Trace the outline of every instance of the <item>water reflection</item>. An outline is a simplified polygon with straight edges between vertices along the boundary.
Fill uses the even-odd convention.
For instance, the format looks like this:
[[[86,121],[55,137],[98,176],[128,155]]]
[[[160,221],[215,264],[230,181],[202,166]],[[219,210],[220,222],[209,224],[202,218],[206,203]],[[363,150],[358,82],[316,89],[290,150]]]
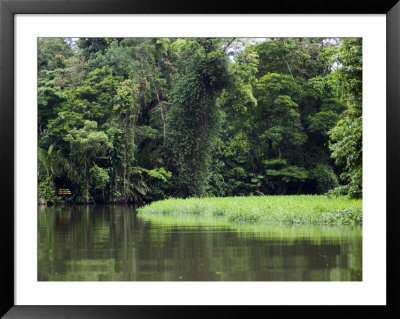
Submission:
[[[50,207],[38,212],[38,281],[228,281],[357,281],[362,280],[362,235],[361,226],[292,226],[278,225],[228,224],[219,218],[205,218],[189,216],[161,216],[143,217],[136,214],[133,208],[118,206],[79,206],[75,207]]]

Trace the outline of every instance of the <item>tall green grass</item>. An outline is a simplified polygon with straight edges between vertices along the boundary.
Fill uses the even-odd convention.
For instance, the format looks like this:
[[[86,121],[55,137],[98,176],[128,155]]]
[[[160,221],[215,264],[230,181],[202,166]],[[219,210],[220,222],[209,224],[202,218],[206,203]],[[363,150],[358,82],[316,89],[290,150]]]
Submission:
[[[331,197],[316,195],[298,195],[296,196],[269,196],[251,197],[199,198],[177,199],[170,199],[154,202],[138,209],[138,214],[152,214],[171,215],[190,214],[210,216],[222,216],[226,219],[232,222],[278,223],[291,224],[362,224],[362,200],[349,199],[348,197]]]

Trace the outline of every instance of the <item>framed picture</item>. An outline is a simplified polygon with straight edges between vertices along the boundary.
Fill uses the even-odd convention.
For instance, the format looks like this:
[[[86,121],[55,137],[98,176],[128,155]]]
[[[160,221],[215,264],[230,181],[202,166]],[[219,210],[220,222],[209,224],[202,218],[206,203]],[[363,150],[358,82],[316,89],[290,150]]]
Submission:
[[[320,315],[328,311],[335,315],[352,316],[371,313],[384,318],[399,314],[395,293],[394,252],[398,238],[394,230],[397,222],[396,187],[399,159],[399,77],[400,5],[396,0],[379,3],[372,1],[305,1],[237,6],[204,2],[191,4],[180,1],[64,1],[0,1],[1,36],[0,61],[0,115],[2,227],[1,235],[4,243],[1,315],[7,318],[130,318],[224,316],[240,313],[243,317],[258,311],[274,315]],[[231,197],[225,203],[231,219],[255,221],[267,203],[257,204],[257,196],[291,194],[324,194],[338,185],[337,177],[346,170],[345,165],[336,168],[320,154],[328,150],[328,141],[340,116],[354,112],[332,94],[322,103],[315,92],[340,89],[340,81],[351,81],[352,92],[346,98],[360,101],[359,116],[348,117],[350,128],[361,118],[362,191],[350,183],[347,192],[356,198],[349,209],[341,198],[333,213],[323,211],[317,217],[303,216],[306,225],[316,218],[321,225],[339,219],[356,226],[343,232],[328,227],[315,229],[318,235],[310,241],[295,210],[297,202],[276,216],[300,227],[234,226],[212,225],[219,233],[212,237],[203,237],[211,231],[207,222],[199,231],[197,218],[180,219],[153,217],[132,217],[121,208],[92,208],[88,203],[149,203],[148,188],[160,197],[199,197],[206,193],[215,197]],[[234,109],[255,104],[252,120],[268,116],[282,119],[274,124],[268,122],[256,132],[245,116],[223,132],[229,139],[208,133],[226,161],[220,165],[232,165],[229,175],[215,169],[204,185],[194,172],[183,167],[190,160],[179,152],[186,147],[178,137],[192,128],[181,119],[191,116],[179,109],[180,93],[201,107],[203,100],[192,97],[184,76],[179,78],[176,68],[185,70],[188,79],[206,59],[213,59],[209,71],[204,64],[199,70],[206,84],[213,82],[200,96],[225,85],[234,93],[208,97],[222,112],[207,108],[203,123],[221,117],[229,118],[229,111],[224,111],[224,100]],[[133,136],[153,141],[153,153],[143,153],[144,160],[129,161],[127,153],[117,154],[119,144],[121,150],[138,147],[126,141]],[[245,170],[248,157],[240,155],[255,141],[266,141],[264,146],[253,147],[259,154],[258,162],[264,167],[257,174]],[[251,196],[243,215],[238,208],[235,217],[232,196]],[[150,106],[135,129],[135,98]],[[207,153],[212,149],[204,142],[202,156],[195,146],[187,152],[211,166]],[[76,209],[43,208],[53,201],[84,203]],[[307,156],[299,160],[294,149],[312,139]],[[343,78],[325,75],[346,65],[344,54],[351,62]],[[54,172],[58,169],[44,164],[51,156],[69,177],[61,178]],[[56,99],[58,116],[41,110],[50,99]],[[93,85],[100,77],[100,85],[115,86],[115,90],[94,93]],[[127,174],[139,174],[138,184],[126,186]],[[221,69],[234,69],[227,74],[242,83],[238,89]],[[251,69],[255,55],[261,59],[256,76]],[[166,140],[170,149],[169,164],[163,163]],[[304,87],[288,85],[296,80],[315,93],[304,93]],[[57,119],[70,116],[70,124],[57,125]],[[127,231],[126,227],[140,227],[139,237]],[[132,264],[132,250],[145,259]],[[173,190],[161,185],[172,176]],[[62,54],[50,50],[61,45],[67,50]],[[157,248],[162,240],[169,240],[169,247]],[[184,231],[177,233],[177,223],[185,223]],[[102,96],[100,102],[92,102],[90,95]],[[227,259],[223,248],[233,246]],[[131,63],[117,57],[129,54]],[[179,254],[185,254],[185,260],[173,261]],[[282,237],[291,242],[289,247],[281,243]],[[155,167],[146,166],[146,161],[158,163]],[[158,61],[148,57],[150,48]],[[313,61],[317,48],[320,61]],[[313,166],[307,165],[308,160],[319,162]],[[73,112],[64,111],[66,102]],[[223,66],[229,61],[238,67]],[[171,101],[178,105],[170,112]],[[55,224],[62,237],[51,228]],[[345,126],[336,129],[338,137]],[[188,201],[174,204],[176,209]],[[184,55],[189,63],[180,62]],[[66,92],[74,97],[67,101]],[[295,46],[299,52],[290,54]],[[253,76],[258,84],[250,83]]]

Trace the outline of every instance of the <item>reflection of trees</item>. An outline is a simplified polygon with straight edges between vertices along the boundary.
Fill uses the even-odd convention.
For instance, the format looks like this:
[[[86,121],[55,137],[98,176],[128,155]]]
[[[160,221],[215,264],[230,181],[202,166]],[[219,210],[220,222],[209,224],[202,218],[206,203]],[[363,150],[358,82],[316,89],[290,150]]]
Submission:
[[[222,280],[234,281],[239,280],[361,280],[361,227],[285,226],[229,225],[215,219],[203,221],[170,217],[155,217],[149,220],[136,217],[132,208],[121,206],[80,206],[63,208],[55,207],[47,207],[44,211],[38,212],[39,247],[38,252],[39,280],[110,280],[114,281],[157,280],[201,280],[205,281]]]

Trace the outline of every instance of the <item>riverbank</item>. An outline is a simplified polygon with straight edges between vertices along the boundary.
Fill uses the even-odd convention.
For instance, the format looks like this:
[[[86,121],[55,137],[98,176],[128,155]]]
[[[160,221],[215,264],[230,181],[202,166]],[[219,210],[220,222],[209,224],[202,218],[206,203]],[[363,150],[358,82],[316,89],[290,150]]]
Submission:
[[[161,201],[157,201],[138,209],[138,213],[143,215],[150,214],[172,215],[187,214],[217,216],[224,216],[228,221],[235,222],[279,223],[288,224],[362,224],[362,200],[349,199],[348,197],[330,197],[319,195],[297,195],[294,196],[225,197],[176,199],[169,199]]]

